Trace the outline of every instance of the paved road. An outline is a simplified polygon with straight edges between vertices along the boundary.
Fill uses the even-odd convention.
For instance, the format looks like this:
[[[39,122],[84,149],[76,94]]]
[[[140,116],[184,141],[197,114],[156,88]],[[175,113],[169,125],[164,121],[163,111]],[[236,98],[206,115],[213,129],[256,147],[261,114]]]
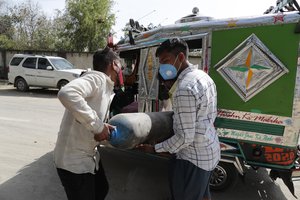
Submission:
[[[34,89],[27,93],[20,93],[16,91],[10,86],[6,86],[0,85],[0,200],[67,200],[57,175],[52,160],[52,153],[55,143],[60,121],[63,113],[63,108],[56,98],[57,90],[44,90]],[[105,200],[164,200],[168,199],[169,194],[167,184],[167,164],[168,160],[154,156],[132,151],[130,153],[109,148],[101,148],[101,153],[103,162],[110,184],[110,193]],[[295,199],[280,180],[273,182],[269,178],[265,169],[254,170],[249,169],[244,179],[239,179],[235,186],[224,192],[213,192],[213,200],[230,200],[234,199],[253,200],[293,200]],[[295,182],[296,193],[300,198],[300,181]]]

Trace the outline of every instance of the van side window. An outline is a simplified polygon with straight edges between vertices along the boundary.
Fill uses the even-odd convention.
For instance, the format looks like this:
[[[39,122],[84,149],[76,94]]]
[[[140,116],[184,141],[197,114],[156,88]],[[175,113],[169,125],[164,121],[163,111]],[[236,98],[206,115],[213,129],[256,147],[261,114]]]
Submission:
[[[26,68],[28,68],[35,69],[36,68],[36,64],[37,58],[27,58],[24,62],[22,66]]]
[[[47,66],[51,66],[50,62],[46,59],[44,58],[39,58],[38,63],[38,69],[41,69],[46,70]]]
[[[18,66],[20,64],[24,57],[14,57],[11,61],[10,65],[13,66]]]

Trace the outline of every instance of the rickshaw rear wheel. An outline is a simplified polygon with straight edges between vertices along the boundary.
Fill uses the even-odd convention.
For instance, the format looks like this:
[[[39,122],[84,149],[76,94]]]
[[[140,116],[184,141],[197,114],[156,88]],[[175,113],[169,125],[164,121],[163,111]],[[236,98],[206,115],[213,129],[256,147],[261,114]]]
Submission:
[[[226,189],[230,187],[233,187],[237,181],[238,173],[237,169],[235,167],[232,163],[220,162],[219,163],[212,173],[212,175],[210,181],[210,189],[214,191],[218,191]]]

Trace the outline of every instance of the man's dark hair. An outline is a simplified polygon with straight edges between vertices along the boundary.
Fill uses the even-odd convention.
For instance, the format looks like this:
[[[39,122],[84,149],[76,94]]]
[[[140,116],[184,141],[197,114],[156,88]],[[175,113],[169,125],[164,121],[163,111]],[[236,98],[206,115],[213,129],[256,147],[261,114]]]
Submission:
[[[119,57],[111,48],[107,47],[106,46],[103,50],[99,50],[94,53],[93,58],[93,69],[97,71],[104,72],[106,71],[108,67],[114,60],[118,60],[119,58]]]
[[[156,57],[158,57],[164,52],[172,53],[172,54],[176,56],[180,53],[182,52],[187,57],[188,50],[188,46],[186,42],[182,39],[178,38],[171,38],[161,43],[161,45],[157,48],[156,53]]]

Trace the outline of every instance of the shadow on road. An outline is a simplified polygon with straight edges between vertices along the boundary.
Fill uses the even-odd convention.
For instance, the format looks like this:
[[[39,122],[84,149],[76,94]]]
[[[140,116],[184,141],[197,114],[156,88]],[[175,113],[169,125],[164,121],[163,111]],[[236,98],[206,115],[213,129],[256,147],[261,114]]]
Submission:
[[[156,156],[146,155],[140,152],[118,150],[110,148],[100,148],[100,153],[103,165],[110,187],[110,189],[106,200],[168,200],[170,196],[167,177],[168,171],[168,160]]]
[[[18,91],[11,85],[7,85],[5,86],[0,86],[0,96],[10,96],[14,97],[15,96],[22,97],[26,97],[45,98],[57,98],[58,89],[48,89],[34,88],[30,88],[30,90],[26,92],[22,92]]]
[[[168,166],[168,160],[160,158],[154,156],[146,157],[139,152],[132,152],[130,153],[109,148],[101,148],[100,153],[101,153],[103,165],[110,185],[110,190],[106,200],[165,200],[169,199],[169,194],[167,176]],[[17,175],[16,175],[0,185],[0,200],[66,200],[65,194],[58,177],[53,162],[53,153],[51,152],[44,155],[32,163],[19,170]],[[280,187],[273,183],[269,178],[266,170],[261,169],[257,171],[249,170],[244,180],[238,180],[236,186],[222,192],[212,192],[212,200],[287,200]]]
[[[8,180],[0,185],[0,199],[3,200],[65,200],[67,199],[56,172],[53,162],[53,153],[51,152],[44,155],[38,159],[34,162],[24,167],[18,171],[17,175]]]
[[[111,185],[111,190],[107,199],[108,200],[158,200],[165,200],[169,199],[168,178],[167,179],[168,169],[168,159],[155,158],[154,156],[146,156],[142,153],[133,151],[129,152],[117,150],[109,148],[101,148],[100,153],[102,157],[102,161]],[[256,170],[249,169],[244,179],[240,178],[234,186],[224,191],[216,192],[212,191],[212,199],[215,200],[289,200],[285,196],[280,187],[277,185],[269,178],[267,170],[263,169]]]
[[[270,178],[266,169],[262,168],[255,170],[251,169],[246,170],[246,175],[243,177],[239,177],[239,179],[233,187],[229,188],[224,192],[213,192],[212,195],[213,199],[218,200],[228,200],[232,199],[251,200],[287,200],[286,196],[285,196],[280,187],[273,182]]]

